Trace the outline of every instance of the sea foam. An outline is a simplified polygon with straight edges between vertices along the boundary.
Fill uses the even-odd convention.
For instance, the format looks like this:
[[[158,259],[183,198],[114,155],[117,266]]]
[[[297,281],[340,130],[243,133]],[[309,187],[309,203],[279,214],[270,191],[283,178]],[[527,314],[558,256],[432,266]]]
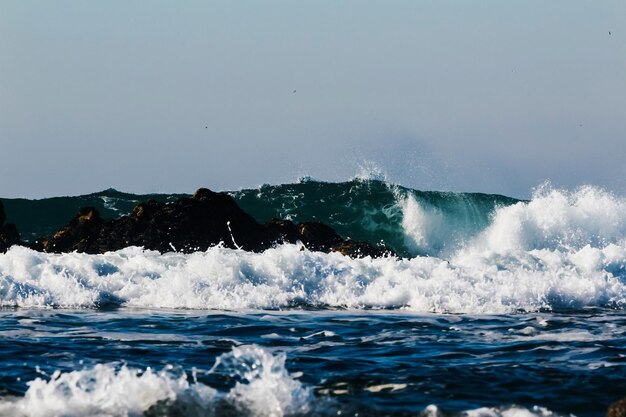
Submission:
[[[291,376],[285,368],[285,355],[281,353],[274,355],[259,346],[237,346],[230,352],[218,357],[214,366],[206,373],[211,374],[218,373],[224,377],[237,379],[231,389],[219,390],[188,377],[186,373],[169,366],[160,371],[149,369],[140,370],[114,364],[101,364],[89,369],[61,373],[57,371],[48,379],[37,378],[27,383],[28,389],[23,398],[0,399],[0,416],[23,417],[55,417],[59,416],[86,417],[116,417],[143,416],[146,412],[154,416],[177,415],[193,416],[234,415],[281,417],[285,415],[301,415],[310,411],[312,391]]]
[[[601,249],[589,247],[573,252],[538,250],[507,256],[498,254],[478,257],[459,256],[458,262],[433,257],[365,259],[352,259],[341,255],[302,251],[295,245],[283,245],[260,254],[222,248],[187,255],[172,253],[163,255],[138,248],[130,248],[101,255],[71,254],[44,254],[17,247],[0,256],[0,305],[7,307],[39,307],[94,308],[110,304],[146,308],[225,309],[276,309],[297,306],[351,308],[396,308],[421,312],[489,313],[594,307],[623,308],[626,302],[626,287],[623,282],[626,246],[613,244]]]

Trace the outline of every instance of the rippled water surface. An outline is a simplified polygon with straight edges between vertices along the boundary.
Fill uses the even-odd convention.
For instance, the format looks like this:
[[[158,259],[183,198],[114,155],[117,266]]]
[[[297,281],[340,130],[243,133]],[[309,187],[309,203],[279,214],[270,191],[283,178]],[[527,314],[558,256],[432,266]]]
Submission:
[[[93,310],[8,309],[0,313],[0,349],[3,358],[0,373],[0,412],[36,415],[35,410],[45,409],[45,396],[61,396],[61,400],[70,404],[86,391],[90,396],[84,400],[95,404],[94,395],[101,389],[107,400],[145,382],[144,392],[159,388],[163,381],[186,381],[181,392],[195,386],[213,390],[210,399],[183,412],[170,405],[161,410],[149,401],[138,408],[145,415],[201,415],[218,402],[231,404],[233,412],[260,415],[302,414],[397,415],[433,412],[433,403],[440,410],[457,412],[490,407],[492,412],[504,412],[515,404],[537,414],[545,413],[535,405],[562,415],[603,416],[608,404],[626,394],[626,318],[625,313],[597,309],[573,313],[543,313],[481,316],[465,315],[408,314],[402,311],[293,310],[289,311],[181,311],[118,309],[109,311]],[[274,404],[262,393],[233,391],[255,383],[272,386],[272,392],[283,392]],[[44,406],[23,399],[40,384],[38,395]],[[90,415],[77,405],[67,415]],[[155,382],[144,381],[148,367],[155,372]],[[251,377],[249,373],[256,368],[270,370]],[[255,394],[258,407],[245,406]],[[69,374],[75,375],[79,382],[62,379]],[[135,374],[125,378],[122,371],[131,369]],[[136,410],[123,403],[118,410]]]

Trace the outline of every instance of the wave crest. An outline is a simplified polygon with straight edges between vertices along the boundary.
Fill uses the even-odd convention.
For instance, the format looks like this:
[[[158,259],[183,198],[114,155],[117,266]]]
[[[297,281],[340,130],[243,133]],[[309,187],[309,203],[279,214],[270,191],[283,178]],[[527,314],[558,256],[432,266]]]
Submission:
[[[577,250],[587,245],[600,249],[610,244],[620,244],[626,237],[626,200],[619,198],[604,190],[589,186],[570,192],[542,187],[536,192],[532,200],[497,209],[491,224],[477,242],[472,242],[477,248],[501,252],[517,250],[556,249],[568,251]]]

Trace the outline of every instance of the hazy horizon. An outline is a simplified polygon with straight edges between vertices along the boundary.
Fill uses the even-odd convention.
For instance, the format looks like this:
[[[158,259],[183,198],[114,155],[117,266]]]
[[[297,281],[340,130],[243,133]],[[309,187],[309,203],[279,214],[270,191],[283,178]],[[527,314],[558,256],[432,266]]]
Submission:
[[[391,182],[418,189],[494,193],[524,198],[544,181],[569,189],[590,183],[626,195],[626,55],[626,2],[614,1],[498,2],[423,1],[269,2],[264,3],[131,1],[92,2],[64,1],[0,2],[0,197],[35,198],[93,193],[110,187],[132,193],[176,192],[189,193],[200,187],[228,190],[291,182],[304,175],[324,181],[345,181],[364,171],[383,174]]]

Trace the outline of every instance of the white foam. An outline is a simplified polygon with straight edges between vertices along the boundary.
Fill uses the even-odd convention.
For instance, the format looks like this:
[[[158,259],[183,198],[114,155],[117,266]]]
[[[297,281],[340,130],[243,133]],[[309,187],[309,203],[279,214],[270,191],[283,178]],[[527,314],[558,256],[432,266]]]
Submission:
[[[424,255],[444,257],[450,257],[455,251],[464,246],[481,232],[487,224],[489,213],[483,211],[491,208],[490,204],[477,202],[474,198],[458,194],[440,195],[441,202],[440,206],[432,204],[425,199],[410,193],[406,194],[396,191],[395,197],[402,214],[401,226],[404,233],[404,244],[409,253],[416,255]]]
[[[503,253],[519,250],[550,249],[568,250],[579,249],[587,245],[597,248],[604,247],[612,243],[622,243],[626,238],[626,200],[597,187],[585,186],[572,192],[550,188],[546,185],[536,191],[531,201],[497,208],[492,216],[491,224],[483,231],[475,212],[479,207],[473,207],[470,200],[459,198],[458,204],[447,207],[447,211],[420,200],[410,194],[397,196],[403,215],[402,225],[405,236],[405,244],[415,254],[451,257],[459,248],[466,248],[473,254],[479,251],[489,251]]]
[[[232,352],[221,356],[217,361],[211,372],[218,370],[225,370],[242,378],[244,382],[239,382],[226,394],[226,399],[241,409],[248,411],[253,415],[281,416],[285,415],[302,414],[308,412],[312,396],[312,391],[290,376],[285,367],[285,354],[281,353],[274,356],[264,349],[257,346],[243,348],[234,348]]]
[[[98,365],[90,369],[62,373],[57,371],[47,380],[38,378],[28,383],[28,390],[23,398],[0,399],[0,416],[23,417],[91,416],[106,417],[118,417],[139,416],[152,407],[181,408],[188,417],[213,415],[220,403],[224,403],[242,415],[259,416],[281,416],[307,412],[312,397],[311,390],[292,377],[285,368],[285,358],[283,354],[274,355],[257,346],[234,347],[232,352],[223,355],[216,360],[216,365],[208,372],[220,372],[240,380],[230,390],[223,392],[198,382],[190,381],[185,374],[170,366],[159,372],[150,369],[138,370],[112,364]]]
[[[527,251],[537,249],[577,250],[587,246],[601,248],[611,244],[621,244],[626,237],[626,200],[615,196],[608,192],[598,188],[587,186],[571,192],[544,187],[536,191],[531,202],[521,202],[511,206],[503,207],[497,210],[492,223],[478,240],[472,243],[474,251],[479,249],[501,253],[522,250]]]
[[[462,414],[468,417],[559,417],[560,415],[543,407],[535,406],[530,409],[524,407],[512,405],[514,406],[496,407],[485,407],[463,412]],[[569,416],[572,417],[571,413]]]
[[[422,312],[497,313],[559,308],[580,308],[592,306],[623,308],[626,304],[626,286],[620,271],[626,258],[626,246],[622,244],[598,248],[584,247],[579,251],[537,250],[509,255],[461,256],[449,262],[435,257],[354,259],[335,253],[327,254],[303,251],[296,245],[283,245],[259,254],[218,247],[192,254],[165,254],[134,248],[98,255],[72,253],[59,255],[39,253],[25,248],[15,247],[0,256],[0,306],[36,307],[93,308],[110,302],[132,307],[202,309],[266,309],[285,308],[295,304],[355,308],[399,308]]]
[[[419,203],[414,196],[409,195],[402,199],[401,205],[403,214],[402,226],[405,234],[405,245],[410,252],[414,254],[427,254],[434,255],[442,251],[450,237],[454,232],[450,227],[450,223],[446,222],[446,217],[441,211],[435,207],[423,203]]]

